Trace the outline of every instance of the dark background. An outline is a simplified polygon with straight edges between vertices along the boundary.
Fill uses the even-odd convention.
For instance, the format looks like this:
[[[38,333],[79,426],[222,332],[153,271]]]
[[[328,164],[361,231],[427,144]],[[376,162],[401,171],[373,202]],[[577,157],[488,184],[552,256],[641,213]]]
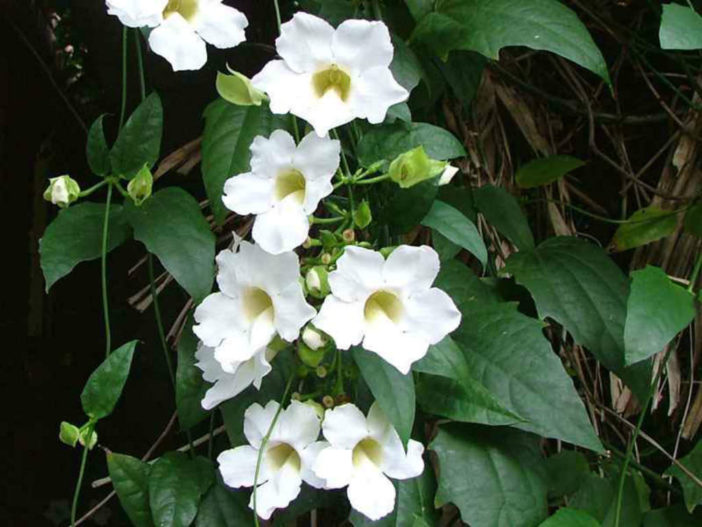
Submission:
[[[107,112],[108,135],[114,134],[121,99],[121,23],[107,14],[103,0],[44,1],[36,0],[0,1],[0,206],[2,225],[0,311],[2,411],[0,477],[0,525],[21,526],[66,525],[81,453],[58,442],[59,424],[63,419],[80,426],[85,422],[78,397],[89,374],[104,357],[104,339],[98,262],[84,263],[74,273],[58,282],[46,296],[38,259],[38,239],[58,210],[41,198],[49,178],[68,173],[86,188],[96,183],[85,162],[85,128],[99,115]],[[130,276],[127,271],[145,254],[142,245],[132,241],[109,256],[109,287],[114,347],[133,339],[141,340],[127,389],[115,413],[98,427],[101,446],[141,457],[165,427],[175,406],[151,309],[140,315],[126,300],[149,283],[144,266]],[[202,110],[216,95],[214,84],[216,70],[224,70],[225,62],[251,76],[267,58],[265,49],[247,45],[224,52],[208,47],[210,58],[204,70],[174,74],[166,60],[146,52],[147,87],[160,93],[166,111],[162,157],[202,134]],[[257,33],[255,28],[275,29],[273,3],[259,0],[226,1],[250,17],[249,42],[272,42],[274,35]],[[88,483],[107,474],[103,452],[96,450],[90,455],[79,515],[108,494],[110,486],[92,490]],[[175,287],[168,287],[160,301],[168,330],[186,300]],[[86,525],[128,525],[115,501]],[[187,176],[167,175],[161,185],[172,176],[196,195],[201,189],[199,166]],[[129,70],[129,111],[139,97],[135,68]],[[186,444],[183,434],[173,434],[165,446],[172,448]],[[131,66],[135,63],[130,39]],[[104,201],[103,193],[90,198]]]

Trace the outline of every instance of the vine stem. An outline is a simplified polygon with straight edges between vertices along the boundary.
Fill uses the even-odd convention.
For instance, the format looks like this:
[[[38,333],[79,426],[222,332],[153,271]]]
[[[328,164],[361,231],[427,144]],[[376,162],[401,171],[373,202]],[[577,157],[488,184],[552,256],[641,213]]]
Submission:
[[[277,24],[280,34],[280,29],[282,24],[281,15],[279,4],[278,0],[274,0],[274,4],[276,17]]]
[[[283,408],[284,403],[288,397],[295,376],[294,371],[289,378],[282,398],[278,408],[265,435],[262,439],[258,454],[253,485],[253,498],[254,524],[256,527],[260,527],[257,509],[257,487],[259,474],[264,450],[269,440],[276,423]]]
[[[694,267],[693,273],[692,273],[688,289],[689,293],[693,293],[696,282],[702,268],[702,253],[698,257]]]
[[[112,183],[108,184],[103,225],[101,256],[101,281],[102,299],[105,330],[106,351],[104,355],[108,356],[111,351],[111,332],[109,310],[109,304],[107,286],[107,252],[109,236],[109,218],[113,187]]]
[[[83,449],[80,468],[72,503],[71,512],[71,526],[75,527],[76,523],[76,517],[78,502],[86,467],[87,461],[87,456],[89,448],[86,444]],[[89,444],[96,424],[92,421],[88,428],[87,436],[88,440],[87,443]]]
[[[140,36],[139,29],[135,27],[134,31],[135,41],[135,46],[137,58],[138,67],[140,84],[140,93],[142,102],[146,97],[146,87],[144,69],[142,53],[140,41]]]
[[[158,299],[158,292],[156,287],[154,275],[153,256],[150,252],[147,257],[150,286],[155,317],[158,333],[168,370],[169,375],[174,390],[176,386],[175,376],[173,372],[173,367],[165,335]]]
[[[121,130],[123,126],[126,114],[127,92],[127,56],[128,34],[128,30],[126,26],[123,26],[122,41],[122,83],[121,106],[119,128]]]

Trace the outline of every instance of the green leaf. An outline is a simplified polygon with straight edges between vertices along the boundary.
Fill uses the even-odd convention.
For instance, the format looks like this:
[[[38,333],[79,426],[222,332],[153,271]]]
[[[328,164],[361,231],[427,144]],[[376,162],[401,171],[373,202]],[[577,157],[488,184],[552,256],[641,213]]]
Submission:
[[[699,527],[702,523],[702,511],[698,511],[693,515],[688,514],[683,505],[680,504],[665,508],[653,510],[645,514],[643,523],[643,527]]]
[[[396,35],[392,35],[392,42],[394,49],[394,54],[393,59],[390,65],[390,69],[396,81],[410,93],[419,83],[423,74],[421,64],[412,50],[403,40]]]
[[[120,132],[110,152],[110,157],[113,173],[130,179],[146,164],[150,170],[159,159],[163,126],[163,108],[160,98],[157,93],[152,93],[138,106],[129,118]]]
[[[625,369],[624,352],[624,327],[626,316],[626,302],[629,288],[628,281],[621,271],[602,249],[584,240],[572,237],[556,237],[546,241],[532,251],[521,251],[512,255],[507,262],[506,271],[513,274],[517,282],[526,287],[533,296],[540,318],[550,317],[565,327],[572,335],[577,343],[588,348],[603,365],[620,376],[642,401],[648,393],[651,376],[651,366],[647,361]]]
[[[85,202],[63,209],[49,225],[39,243],[40,262],[45,279],[47,293],[54,283],[71,272],[76,265],[82,262],[99,258],[101,254],[105,205],[101,204]],[[121,206],[114,205],[110,208],[107,251],[111,251],[126,241],[130,235],[130,229]]]
[[[688,511],[692,513],[698,504],[702,504],[702,488],[686,474],[676,465],[672,465],[666,472],[667,475],[674,476],[679,482],[683,490],[685,504]],[[693,450],[686,456],[680,459],[679,462],[699,479],[702,479],[702,441],[698,441]]]
[[[154,523],[159,527],[188,527],[195,519],[203,490],[202,480],[200,476],[201,467],[199,462],[190,459],[186,454],[178,452],[169,452],[156,461],[152,467],[148,482],[149,501]]]
[[[110,151],[105,136],[103,124],[105,113],[96,119],[91,126],[88,133],[86,148],[86,155],[88,164],[93,173],[103,177],[108,176],[111,172]]]
[[[558,498],[575,493],[581,486],[584,478],[590,474],[588,462],[584,455],[580,452],[571,450],[564,450],[546,459],[546,466],[549,478],[549,497]]]
[[[614,527],[616,512],[616,500],[619,477],[619,472],[615,471],[605,479],[592,474],[584,478],[580,489],[569,499],[569,507],[585,511],[602,524],[603,527]],[[643,516],[639,496],[633,476],[628,476],[625,481],[619,527],[640,527]]]
[[[238,106],[221,99],[210,104],[204,111],[205,123],[202,147],[202,171],[205,188],[216,221],[221,224],[228,212],[222,201],[224,182],[232,176],[249,171],[251,154],[249,148],[256,135],[269,136],[276,128],[287,128],[288,116],[274,116],[265,103],[260,106]]]
[[[498,60],[500,48],[511,46],[523,46],[538,50],[550,51],[566,58],[593,72],[610,84],[610,79],[605,61],[587,29],[574,12],[557,0],[528,0],[516,3],[512,0],[442,0],[436,3],[435,12],[429,14],[420,21],[413,35],[413,39],[422,40],[444,59],[450,51],[458,49],[479,52],[491,59]]]
[[[675,4],[663,5],[663,10],[659,36],[662,49],[685,50],[693,50],[702,48],[702,17],[692,9],[686,6]]]
[[[437,507],[452,502],[458,507],[464,522],[481,527],[534,527],[547,516],[545,472],[537,437],[510,429],[491,429],[483,427],[451,424],[439,427],[439,432],[429,448],[435,451],[439,460],[439,488],[436,498]]]
[[[414,19],[418,21],[432,11],[433,7],[434,0],[404,0],[407,6]]]
[[[569,508],[564,508],[559,510],[552,516],[542,523],[541,522],[540,527],[600,527],[600,523],[587,513],[583,511]]]
[[[242,491],[237,492],[227,489],[223,484],[219,483],[213,485],[204,497],[200,505],[194,525],[197,527],[240,527],[251,522],[252,513],[247,505],[248,501],[248,495]]]
[[[157,256],[163,266],[192,297],[196,304],[200,302],[210,293],[214,278],[215,237],[203,215],[197,201],[185,191],[177,187],[169,187],[156,193],[139,207],[129,203],[124,204],[128,220],[134,229],[134,238],[144,244],[149,252]]]
[[[387,224],[392,235],[404,234],[415,228],[429,212],[438,193],[438,188],[434,180],[427,180],[407,189],[397,188],[391,196],[380,208],[376,215],[380,224]]]
[[[494,305],[462,305],[465,323],[453,334],[454,341],[459,345],[470,368],[471,374],[506,408],[527,421],[513,425],[522,430],[533,432],[546,437],[557,438],[599,452],[603,449],[590,423],[584,406],[561,362],[543,333],[543,327],[540,322],[518,312],[514,304],[503,303]]]
[[[438,254],[440,262],[448,262],[461,252],[462,248],[449,240],[439,232],[435,230],[432,230],[432,245]]]
[[[387,113],[385,123],[393,123],[398,120],[404,121],[408,123],[412,121],[412,117],[410,109],[407,103],[399,103],[394,105],[389,108]]]
[[[664,210],[654,206],[650,206],[637,211],[628,218],[627,222],[620,225],[613,236],[612,244],[615,251],[623,251],[641,246],[656,241],[673,233],[677,226],[677,213],[674,211]]]
[[[444,63],[437,61],[437,65],[454,93],[454,96],[462,102],[464,106],[468,107],[472,102],[479,88],[487,61],[484,56],[477,53],[465,51],[453,51],[448,55],[448,60]]]
[[[554,155],[552,156],[533,160],[521,167],[516,173],[515,178],[518,186],[522,188],[532,188],[547,185],[560,179],[572,171],[585,165],[585,162],[573,157],[565,155]]]
[[[398,433],[405,447],[410,439],[415,415],[415,388],[412,373],[404,375],[393,366],[388,363],[375,353],[367,351],[359,347],[354,347],[352,351],[354,360],[358,367],[364,380],[386,416]]]
[[[684,227],[685,231],[702,239],[702,201],[698,201],[687,210],[684,219]]]
[[[627,306],[627,312],[624,335],[626,362],[632,364],[646,359],[663,350],[668,343],[694,319],[696,311],[694,303],[694,296],[683,288],[673,283],[664,271],[657,267],[647,266],[646,268],[632,273],[633,280]]]
[[[130,520],[135,527],[154,527],[149,504],[148,483],[151,467],[146,463],[136,458],[126,455],[109,452],[107,456],[108,470],[113,486],[123,508]]]
[[[462,311],[472,304],[477,305],[496,304],[502,301],[501,297],[491,288],[471,271],[467,266],[460,262],[456,261],[452,261],[443,263],[434,286],[447,292]]]
[[[422,224],[438,231],[452,242],[462,247],[467,250],[472,254],[485,266],[487,262],[487,250],[481,236],[474,224],[465,216],[459,211],[453,207],[441,201],[436,200],[427,214],[422,221]]]
[[[367,168],[378,161],[384,160],[389,162],[402,154],[419,146],[423,146],[427,155],[433,159],[446,160],[462,157],[466,155],[464,147],[453,134],[442,128],[426,123],[394,123],[394,124],[375,127],[364,135],[358,145],[358,158],[360,163]]]
[[[202,372],[196,365],[195,355],[199,341],[192,331],[193,321],[190,315],[184,327],[181,337],[178,343],[178,362],[176,376],[176,406],[180,425],[183,430],[191,428],[203,420],[209,413],[202,408],[201,402],[210,385],[203,380]]]
[[[121,395],[128,377],[137,341],[131,341],[111,353],[90,376],[81,395],[82,406],[85,414],[94,419],[101,419],[111,414]]]
[[[434,507],[434,497],[436,490],[436,483],[433,472],[428,466],[421,475],[413,479],[394,481],[397,495],[395,508],[393,512],[377,521],[373,522],[358,512],[352,509],[349,520],[355,527],[433,527],[438,525],[438,514]]]
[[[487,185],[474,190],[474,198],[477,209],[485,216],[486,220],[505,236],[521,250],[533,249],[535,245],[534,238],[525,216],[516,198],[503,188]]]

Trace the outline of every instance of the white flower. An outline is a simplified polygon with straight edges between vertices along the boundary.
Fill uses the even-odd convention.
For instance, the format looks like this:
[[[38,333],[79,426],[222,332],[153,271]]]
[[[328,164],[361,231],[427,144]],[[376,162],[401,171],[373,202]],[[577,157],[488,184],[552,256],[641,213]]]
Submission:
[[[269,62],[260,73],[252,79],[254,86],[270,95],[270,109],[277,114],[291,113],[308,121],[319,136],[325,136],[329,130],[358,118],[364,118],[375,124],[383,122],[390,106],[405,101],[410,95],[394,78],[389,68],[394,52],[388,29],[381,21],[346,20],[336,30],[323,19],[304,13],[297,13],[291,20],[282,25],[280,37],[276,41],[277,52],[283,59]]]
[[[316,313],[313,307],[306,303],[299,279],[299,261],[297,255],[291,252],[273,256],[250,242],[241,242],[238,252],[227,250],[221,252],[217,257],[219,269],[217,280],[220,292],[209,295],[195,311],[194,317],[197,324],[192,328],[204,345],[215,349],[215,358],[226,372],[235,373],[240,363],[251,359],[254,354],[271,342],[276,333],[289,343],[297,338],[301,329]]]
[[[175,71],[200,69],[207,61],[206,42],[222,49],[234,47],[245,40],[245,28],[249,25],[245,15],[236,9],[222,4],[222,0],[107,0],[108,13],[117,16],[124,25],[131,27],[149,26],[154,28],[149,37],[149,44],[152,50],[169,61]]]
[[[333,338],[338,348],[346,349],[361,342],[365,349],[376,353],[404,374],[408,373],[412,363],[424,357],[429,346],[437,343],[460,325],[461,315],[450,297],[440,289],[431,287],[439,271],[440,265],[437,253],[430,246],[414,247],[403,245],[394,250],[385,261],[381,253],[358,247],[347,247],[337,264],[337,270],[329,274],[331,290],[313,324]]]
[[[309,326],[307,326],[302,333],[302,340],[311,350],[315,351],[322,347],[326,345],[328,341],[320,332]]]
[[[311,466],[319,451],[325,444],[317,441],[320,429],[320,419],[312,407],[294,400],[288,408],[282,411],[263,450],[256,490],[256,511],[261,518],[268,519],[276,508],[284,508],[299,495],[302,480],[317,488],[322,488],[323,482],[312,473]],[[255,403],[246,410],[244,422],[244,433],[250,445],[242,446],[222,452],[217,459],[224,482],[231,487],[253,487],[257,462],[263,439],[267,432],[279,407],[277,402],[271,401],[264,408]],[[249,506],[253,508],[253,493]]]
[[[341,488],[348,485],[347,494],[352,507],[374,521],[390,513],[394,508],[396,492],[390,479],[409,479],[420,475],[424,469],[423,454],[424,446],[415,440],[409,440],[406,453],[396,431],[390,424],[378,405],[374,403],[371,407],[367,419],[354,404],[346,404],[326,412],[322,426],[324,437],[329,443],[319,453],[313,465],[314,474],[325,482],[325,488]]]
[[[459,172],[459,168],[452,165],[448,164],[439,178],[438,185],[441,186],[449,184],[457,173]]]
[[[203,380],[215,385],[208,389],[201,403],[204,410],[210,410],[225,401],[234,397],[245,390],[249,385],[254,385],[256,389],[260,389],[262,380],[272,369],[270,362],[275,357],[276,352],[266,347],[260,349],[249,359],[245,361],[231,364],[234,373],[226,372],[215,358],[215,350],[200,343],[195,356],[198,361],[196,365],[203,373]]]
[[[303,244],[308,235],[310,225],[308,217],[316,210],[321,199],[333,192],[331,180],[340,163],[340,144],[338,140],[317,137],[314,133],[308,134],[297,147],[292,136],[283,130],[275,130],[268,139],[261,136],[256,137],[251,146],[251,171],[231,178],[225,183],[223,201],[228,208],[239,214],[256,214],[252,237],[265,251],[275,254],[290,251]]]

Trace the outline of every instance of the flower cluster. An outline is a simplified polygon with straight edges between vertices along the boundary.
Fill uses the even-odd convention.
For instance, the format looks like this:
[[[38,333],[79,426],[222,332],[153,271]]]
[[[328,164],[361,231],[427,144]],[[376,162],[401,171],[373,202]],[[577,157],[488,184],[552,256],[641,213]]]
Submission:
[[[351,506],[374,521],[393,511],[396,492],[391,480],[418,477],[424,469],[422,444],[411,439],[406,447],[377,402],[365,414],[349,401],[344,388],[345,366],[342,351],[354,346],[377,355],[406,376],[430,348],[459,326],[461,315],[448,294],[432,286],[440,270],[439,256],[431,247],[403,245],[374,250],[372,242],[358,241],[354,227],[365,229],[371,222],[371,209],[367,202],[354,211],[353,197],[333,196],[334,189],[369,175],[372,170],[350,174],[347,163],[340,169],[343,153],[340,141],[327,136],[330,130],[359,118],[381,124],[391,106],[406,100],[409,94],[395,79],[390,69],[394,51],[388,28],[379,21],[348,20],[335,29],[322,19],[300,12],[283,25],[275,46],[280,59],[272,60],[249,82],[239,74],[235,82],[248,93],[260,89],[259,105],[266,96],[272,113],[290,113],[307,121],[312,130],[299,141],[283,129],[253,139],[249,172],[234,175],[223,184],[223,204],[237,215],[253,215],[252,242],[239,241],[216,256],[218,292],[209,295],[195,310],[193,331],[200,341],[195,358],[205,381],[212,384],[201,404],[208,411],[252,386],[258,390],[284,350],[295,345],[298,363],[293,372],[303,386],[308,375],[316,390],[296,396],[285,410],[275,401],[250,406],[244,415],[244,431],[249,444],[225,451],[217,458],[224,482],[231,487],[255,487],[250,505],[265,520],[277,509],[288,506],[298,495],[303,481],[317,489],[346,489]],[[245,16],[216,0],[107,0],[108,9],[127,26],[151,26],[150,48],[168,59],[175,69],[199,69],[206,61],[205,41],[223,48],[241,43],[247,23]],[[380,178],[405,188],[429,179],[450,180],[457,170],[443,162],[430,159],[421,147],[400,156]],[[332,390],[323,361],[328,353],[334,355],[335,381]],[[323,253],[301,259],[294,250],[321,246]],[[312,231],[315,223],[341,223],[337,231]],[[321,204],[336,217],[314,218]]]

